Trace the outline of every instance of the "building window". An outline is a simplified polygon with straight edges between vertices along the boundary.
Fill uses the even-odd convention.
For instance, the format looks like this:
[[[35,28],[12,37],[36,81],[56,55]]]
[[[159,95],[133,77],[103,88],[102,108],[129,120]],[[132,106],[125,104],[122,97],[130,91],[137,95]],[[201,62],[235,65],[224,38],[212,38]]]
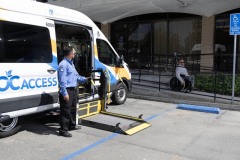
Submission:
[[[174,51],[179,54],[186,55],[197,54],[199,61],[200,57],[201,50],[196,50],[197,46],[201,45],[201,36],[202,24],[201,17],[192,15],[180,14],[149,14],[150,16],[143,15],[141,16],[136,16],[135,20],[132,18],[127,18],[111,24],[111,40],[113,45],[116,49],[119,54],[124,54],[125,60],[131,68],[139,67],[144,68],[151,68],[157,65],[153,63],[171,63],[172,61],[170,57],[174,55]],[[165,16],[170,15],[172,16]]]
[[[154,23],[154,54],[157,55],[166,55],[167,53],[167,31],[168,33],[167,28],[167,21],[158,21]]]
[[[153,43],[152,45],[152,23],[146,22],[144,23],[123,23],[116,25],[112,25],[112,34],[114,31],[114,35],[112,35],[112,43],[118,53],[118,54],[123,55],[125,60],[132,68],[137,67],[139,67],[137,63],[141,61],[143,66],[149,65],[150,60],[151,61]]]
[[[17,23],[0,21],[0,63],[48,63],[52,62],[52,53],[50,37],[49,31],[47,28],[43,27],[36,26]]]
[[[120,55],[124,55],[126,59],[127,54],[128,50],[127,52],[128,44],[128,24],[126,23],[120,23],[122,24],[114,25],[114,23],[111,27],[112,31],[111,40],[114,47],[118,53]]]
[[[94,22],[97,27],[101,30],[101,23],[97,22]]]
[[[174,53],[175,52],[185,55],[190,54],[192,54],[194,50],[193,49],[195,45],[197,45],[201,44],[201,19],[191,19],[193,18],[187,19],[188,18],[184,19],[171,19],[169,23],[169,36],[170,54]],[[201,52],[200,50],[199,53]]]
[[[97,39],[98,56],[98,58],[100,61],[101,62],[107,65],[111,66],[115,66],[116,62],[116,55],[112,49],[106,41],[99,39]]]
[[[228,72],[232,71],[233,63],[233,56],[234,40],[233,36],[229,35],[230,15],[230,13],[226,14],[221,14],[216,16],[215,44],[215,69],[218,71]],[[240,60],[240,40],[238,37],[237,52],[237,69],[239,72],[240,68],[240,64],[239,66]]]

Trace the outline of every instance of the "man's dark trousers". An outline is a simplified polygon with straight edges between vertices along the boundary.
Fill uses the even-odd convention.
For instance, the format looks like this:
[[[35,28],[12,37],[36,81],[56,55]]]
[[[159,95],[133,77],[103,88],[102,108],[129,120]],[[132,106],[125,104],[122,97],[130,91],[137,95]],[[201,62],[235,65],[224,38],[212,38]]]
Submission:
[[[71,128],[76,126],[75,118],[71,111],[71,108],[74,108],[76,111],[76,89],[73,87],[69,88],[67,88],[67,90],[69,97],[69,101],[64,100],[64,99],[61,93],[59,97],[60,101],[60,132],[66,132]]]

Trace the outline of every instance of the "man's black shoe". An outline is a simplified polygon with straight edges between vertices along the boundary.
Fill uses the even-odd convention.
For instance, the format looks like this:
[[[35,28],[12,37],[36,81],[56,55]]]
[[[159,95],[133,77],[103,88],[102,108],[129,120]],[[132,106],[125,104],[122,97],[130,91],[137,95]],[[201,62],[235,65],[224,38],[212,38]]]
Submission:
[[[73,137],[71,136],[73,135],[68,132],[59,132],[59,135],[65,137]]]
[[[82,129],[81,128],[81,126],[72,126],[74,127],[69,127],[69,131],[76,130]]]

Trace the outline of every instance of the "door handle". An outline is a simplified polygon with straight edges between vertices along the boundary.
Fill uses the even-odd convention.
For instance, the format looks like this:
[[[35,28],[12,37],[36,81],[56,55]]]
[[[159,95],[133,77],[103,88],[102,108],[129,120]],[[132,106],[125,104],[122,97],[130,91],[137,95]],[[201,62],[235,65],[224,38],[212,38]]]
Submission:
[[[56,71],[56,70],[52,68],[47,70],[50,74],[54,74]]]

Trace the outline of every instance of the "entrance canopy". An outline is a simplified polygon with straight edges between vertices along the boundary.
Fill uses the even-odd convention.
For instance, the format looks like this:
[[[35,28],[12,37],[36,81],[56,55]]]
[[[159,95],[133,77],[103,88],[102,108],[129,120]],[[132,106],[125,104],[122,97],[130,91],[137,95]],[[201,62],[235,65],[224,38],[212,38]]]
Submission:
[[[98,22],[105,23],[113,22],[120,19],[132,16],[151,13],[162,13],[167,12],[186,13],[199,15],[208,17],[217,14],[234,9],[240,8],[240,4],[239,0],[48,0],[48,3],[69,8],[77,10],[82,12],[89,16],[93,20]]]

